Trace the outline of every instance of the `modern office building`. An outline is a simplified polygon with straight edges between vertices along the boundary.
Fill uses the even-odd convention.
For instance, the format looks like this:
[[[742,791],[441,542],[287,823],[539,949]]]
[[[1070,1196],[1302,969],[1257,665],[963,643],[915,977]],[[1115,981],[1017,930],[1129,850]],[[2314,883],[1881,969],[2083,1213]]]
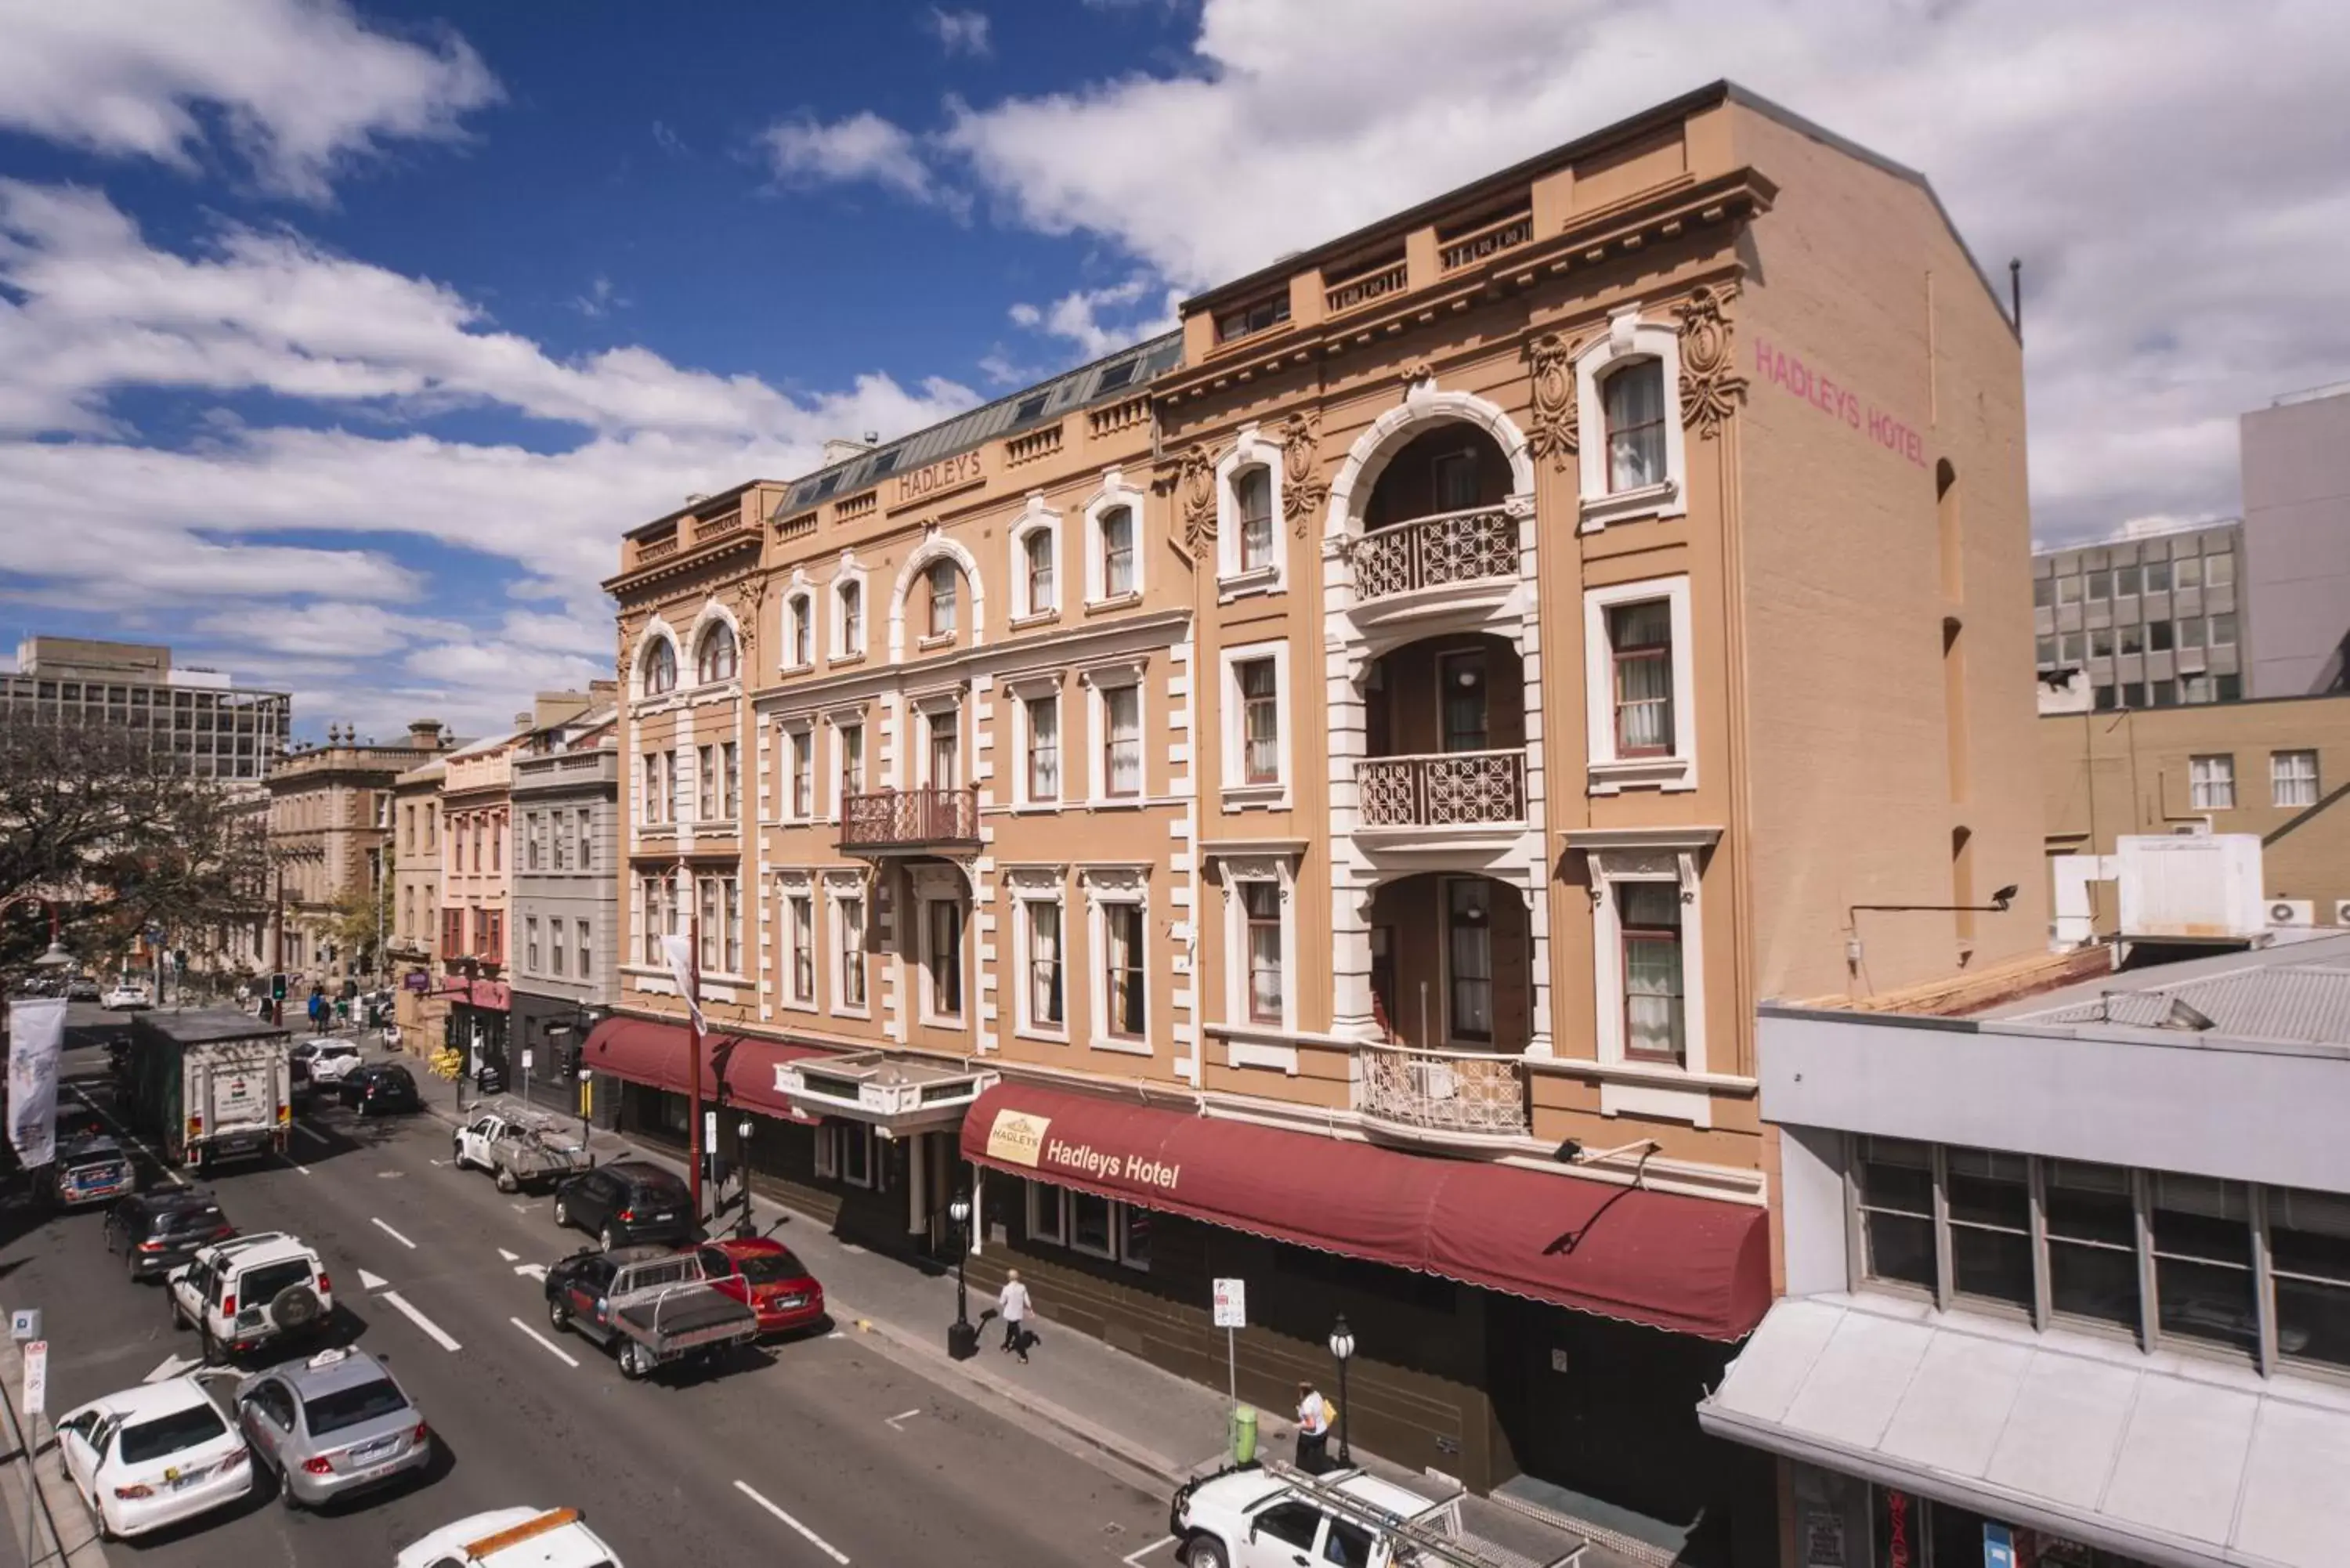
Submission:
[[[37,635],[20,640],[15,670],[0,673],[0,719],[66,719],[117,726],[147,735],[156,750],[174,755],[194,776],[256,782],[265,778],[291,732],[291,695],[238,687],[225,672],[175,665],[167,647]]]
[[[2260,616],[2247,627],[2248,694],[2263,698],[2327,693],[2350,689],[2350,383],[2281,396],[2270,407],[2242,414],[2240,424],[2246,592]]]
[[[2032,564],[2036,666],[2042,677],[2042,711],[2135,710],[2237,701],[2247,695],[2246,525],[2232,521],[2180,529],[2132,531],[2098,544],[2036,552]]]
[[[1333,1317],[1355,1325],[1349,1431],[1374,1450],[1605,1526],[1648,1560],[1779,1561],[1775,1468],[1700,1430],[1694,1407],[1772,1298],[1775,1143],[1756,1112],[1755,1006],[1765,996],[1866,998],[2000,971],[2044,948],[2042,796],[2030,769],[2029,556],[2019,344],[1925,181],[1729,85],[1717,84],[1188,301],[1177,331],[793,481],[743,483],[632,530],[619,552],[624,940],[615,1014],[589,1038],[598,1110],[653,1137],[685,1137],[689,1045],[661,938],[695,929],[723,1147],[795,1201],[879,1247],[959,1251],[949,1201],[972,1194],[975,1281],[1018,1263],[1045,1314],[1221,1387],[1225,1347],[1205,1312],[1213,1278],[1246,1278],[1253,1315],[1236,1347],[1242,1395],[1278,1408],[1295,1377],[1321,1375]]]

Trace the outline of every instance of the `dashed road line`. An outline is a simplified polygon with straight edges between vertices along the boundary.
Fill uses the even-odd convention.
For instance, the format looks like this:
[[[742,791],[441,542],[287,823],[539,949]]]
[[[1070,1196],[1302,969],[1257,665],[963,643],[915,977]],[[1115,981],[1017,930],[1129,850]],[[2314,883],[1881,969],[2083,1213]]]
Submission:
[[[850,1563],[849,1558],[786,1511],[741,1480],[737,1480],[733,1483],[736,1489],[768,1512],[801,1535],[844,1568]]]
[[[922,1413],[920,1407],[917,1407],[883,1419],[886,1424],[891,1426],[893,1429],[902,1432],[903,1428],[900,1423]]]
[[[379,1298],[392,1306],[445,1350],[453,1354],[461,1348],[459,1344],[435,1323],[409,1303],[396,1291],[385,1291]]]
[[[580,1365],[577,1359],[518,1317],[510,1317],[510,1323],[542,1347],[570,1366],[576,1368]]]
[[[417,1244],[380,1219],[371,1217],[371,1222],[388,1235],[410,1250],[417,1250]]]
[[[330,1146],[331,1140],[324,1134],[312,1127],[307,1121],[296,1119],[292,1124],[296,1131],[322,1146]]]
[[[510,1264],[520,1262],[520,1255],[504,1248],[497,1248],[501,1260]]]
[[[109,1109],[100,1107],[78,1085],[65,1085],[68,1089],[86,1108],[107,1123],[118,1136],[144,1156],[152,1163],[166,1184],[172,1187],[188,1186],[187,1179],[174,1169],[160,1153],[133,1132]]]
[[[1172,1535],[1166,1535],[1120,1560],[1130,1568],[1140,1568],[1140,1560],[1176,1542],[1177,1538]]]

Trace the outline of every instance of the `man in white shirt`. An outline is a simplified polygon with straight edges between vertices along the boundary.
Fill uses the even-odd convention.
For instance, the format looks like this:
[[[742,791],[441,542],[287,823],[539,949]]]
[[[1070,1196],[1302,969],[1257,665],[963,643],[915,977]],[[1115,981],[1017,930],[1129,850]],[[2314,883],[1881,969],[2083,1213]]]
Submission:
[[[1005,1282],[999,1293],[998,1310],[1004,1322],[1004,1336],[1001,1349],[1016,1354],[1024,1365],[1028,1359],[1024,1324],[1033,1307],[1030,1295],[1016,1269],[1008,1272]]]
[[[1316,1387],[1307,1381],[1297,1384],[1299,1400],[1297,1409],[1296,1465],[1310,1474],[1319,1474],[1323,1471],[1329,1427],[1325,1400]]]

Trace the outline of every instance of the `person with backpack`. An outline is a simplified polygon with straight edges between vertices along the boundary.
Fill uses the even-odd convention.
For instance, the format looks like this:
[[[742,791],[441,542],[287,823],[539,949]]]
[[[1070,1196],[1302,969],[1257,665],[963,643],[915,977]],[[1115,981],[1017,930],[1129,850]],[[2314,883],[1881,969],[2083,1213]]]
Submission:
[[[1309,1474],[1320,1475],[1327,1468],[1326,1449],[1328,1435],[1336,1414],[1335,1407],[1309,1382],[1301,1381],[1297,1386],[1298,1396],[1296,1449],[1296,1466]]]

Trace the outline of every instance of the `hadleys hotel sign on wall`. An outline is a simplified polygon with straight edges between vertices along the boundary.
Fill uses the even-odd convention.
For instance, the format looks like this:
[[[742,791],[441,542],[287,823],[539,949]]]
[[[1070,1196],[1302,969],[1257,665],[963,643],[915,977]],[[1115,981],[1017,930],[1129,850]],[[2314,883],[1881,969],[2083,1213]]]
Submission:
[[[999,1109],[988,1134],[987,1158],[1048,1172],[1059,1172],[1097,1183],[1114,1182],[1131,1187],[1152,1188],[1172,1194],[1179,1186],[1180,1165],[1139,1154],[1100,1149],[1085,1143],[1073,1144],[1050,1135],[1051,1118],[1006,1108]]]
[[[1758,337],[1755,349],[1755,377],[1805,402],[1823,414],[1865,433],[1870,441],[1921,467],[1928,466],[1920,431],[1879,407],[1865,401],[1852,388],[1838,383],[1818,368]]]
[[[980,452],[975,450],[941,460],[899,476],[894,506],[903,506],[931,499],[980,483],[984,479]]]

